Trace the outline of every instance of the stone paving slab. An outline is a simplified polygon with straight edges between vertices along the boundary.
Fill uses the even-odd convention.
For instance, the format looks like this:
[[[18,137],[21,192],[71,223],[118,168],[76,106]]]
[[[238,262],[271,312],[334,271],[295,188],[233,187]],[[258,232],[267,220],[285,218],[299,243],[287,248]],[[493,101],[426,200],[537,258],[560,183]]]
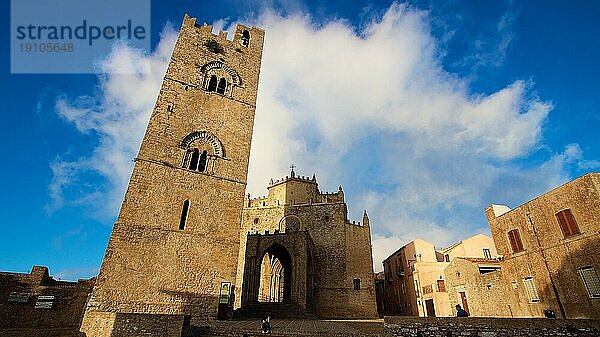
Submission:
[[[383,336],[383,320],[324,320],[280,319],[271,319],[272,331],[271,336],[337,336],[341,337],[346,336],[364,337],[371,336]],[[249,319],[245,320],[221,321],[210,321],[196,322],[191,325],[201,328],[202,333],[196,336],[243,336],[244,332],[250,336],[264,336],[260,331],[261,319]]]

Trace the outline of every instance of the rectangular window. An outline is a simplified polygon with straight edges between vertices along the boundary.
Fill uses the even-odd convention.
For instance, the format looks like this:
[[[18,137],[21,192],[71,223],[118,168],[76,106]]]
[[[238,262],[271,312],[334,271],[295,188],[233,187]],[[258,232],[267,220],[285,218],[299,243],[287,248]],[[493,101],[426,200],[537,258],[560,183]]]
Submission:
[[[600,281],[594,267],[586,267],[579,269],[580,274],[588,292],[590,298],[600,298]]]
[[[443,280],[437,280],[437,291],[440,292],[446,292],[445,281]]]
[[[524,248],[520,237],[519,230],[517,229],[513,229],[507,233],[508,235],[509,240],[513,253],[524,251]]]
[[[562,233],[565,238],[576,235],[580,233],[578,226],[572,213],[570,209],[565,209],[555,214],[557,220],[561,229]]]
[[[523,278],[523,283],[530,302],[538,302],[540,301],[539,296],[536,289],[533,277],[530,276],[528,277]]]
[[[356,278],[353,280],[354,290],[360,290],[361,286],[361,284],[360,279]]]
[[[485,258],[489,259],[493,258],[492,257],[490,249],[486,248],[483,249],[483,254]]]

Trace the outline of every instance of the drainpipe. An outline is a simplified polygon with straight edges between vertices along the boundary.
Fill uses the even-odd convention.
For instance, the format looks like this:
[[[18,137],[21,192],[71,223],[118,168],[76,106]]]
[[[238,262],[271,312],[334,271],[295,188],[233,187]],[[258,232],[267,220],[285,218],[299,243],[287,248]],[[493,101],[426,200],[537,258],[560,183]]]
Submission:
[[[535,227],[531,218],[530,213],[526,213],[526,215],[534,232],[534,235],[536,239],[538,246],[540,249],[546,270],[548,274],[553,291],[560,311],[563,318],[567,318],[564,308],[561,302],[557,288],[555,284],[547,262],[544,250],[541,245],[540,239],[539,238]]]

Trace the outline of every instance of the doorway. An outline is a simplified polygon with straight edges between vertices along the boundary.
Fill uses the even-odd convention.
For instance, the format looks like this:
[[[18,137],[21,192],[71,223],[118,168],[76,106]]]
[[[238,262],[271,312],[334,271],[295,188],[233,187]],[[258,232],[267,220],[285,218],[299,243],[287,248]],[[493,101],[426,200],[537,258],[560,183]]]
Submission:
[[[278,244],[274,244],[264,253],[261,263],[260,276],[259,281],[258,302],[289,302],[291,299],[291,257],[285,248]]]
[[[427,313],[427,317],[436,317],[435,312],[434,302],[433,299],[427,299],[429,300],[425,300],[426,311]]]
[[[465,292],[459,292],[463,309],[470,315],[470,312],[468,306],[466,294]]]

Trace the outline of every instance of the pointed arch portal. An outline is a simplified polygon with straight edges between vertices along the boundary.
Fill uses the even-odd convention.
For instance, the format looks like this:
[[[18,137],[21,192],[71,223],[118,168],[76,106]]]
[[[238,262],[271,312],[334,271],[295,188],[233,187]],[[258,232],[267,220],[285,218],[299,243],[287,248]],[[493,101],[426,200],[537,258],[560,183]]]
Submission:
[[[241,306],[249,308],[258,303],[271,303],[275,305],[279,303],[293,303],[304,309],[312,310],[310,301],[313,294],[313,282],[312,257],[314,249],[314,244],[307,231],[299,231],[285,233],[247,234],[241,301]]]
[[[292,266],[290,253],[284,247],[278,244],[274,244],[267,249],[263,256],[260,268],[260,280],[258,298],[258,302],[290,302],[291,296],[291,272]]]

